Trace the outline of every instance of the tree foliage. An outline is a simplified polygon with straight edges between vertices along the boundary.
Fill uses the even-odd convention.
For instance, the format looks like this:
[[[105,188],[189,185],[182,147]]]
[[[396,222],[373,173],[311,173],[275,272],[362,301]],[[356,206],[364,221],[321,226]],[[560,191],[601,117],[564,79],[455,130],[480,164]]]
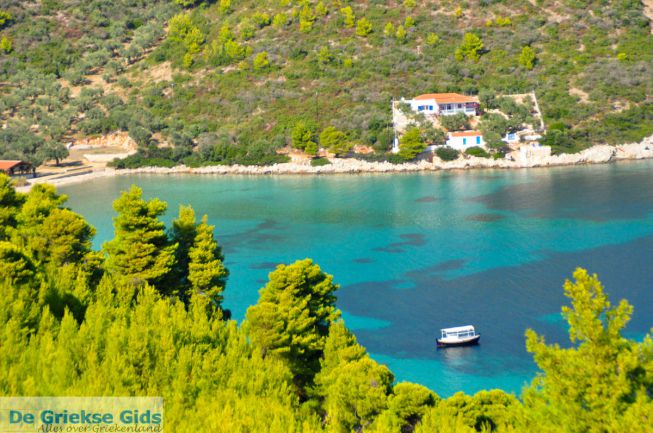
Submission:
[[[426,146],[422,137],[422,133],[420,129],[416,127],[411,127],[402,136],[399,141],[399,151],[398,155],[405,160],[411,160],[425,150]]]
[[[345,133],[332,126],[329,126],[320,133],[319,140],[321,146],[327,149],[338,157],[348,153],[352,147],[352,143],[348,139]]]
[[[315,128],[308,123],[303,121],[298,121],[295,125],[292,130],[291,136],[292,142],[293,147],[304,151],[307,147],[316,149],[315,136]]]
[[[346,6],[340,10],[345,26],[350,27],[354,27],[355,23],[356,25],[356,20],[355,15],[351,6]]]
[[[518,59],[518,63],[523,67],[528,70],[532,70],[534,66],[534,63],[536,59],[535,51],[529,46],[524,46],[522,49]]]
[[[0,29],[1,29],[6,26],[12,21],[13,21],[13,15],[9,12],[5,10],[0,10]]]
[[[265,69],[269,68],[270,64],[267,52],[262,52],[260,53],[259,53],[254,57],[253,64],[254,69],[258,71],[267,70]]]
[[[322,272],[320,268],[309,259],[304,259],[287,266],[281,265],[271,273],[269,282],[261,289],[259,302],[248,309],[246,315],[250,337],[254,346],[258,348],[262,356],[272,356],[283,359],[295,376],[298,386],[302,388],[311,382],[319,369],[319,360],[322,355],[330,323],[339,317],[340,313],[335,306],[335,292],[339,286],[334,285],[332,276]]]
[[[579,268],[563,288],[572,303],[561,310],[569,325],[570,346],[549,345],[535,331],[527,330],[526,343],[541,371],[520,399],[498,390],[482,391],[473,396],[458,393],[444,400],[420,385],[395,381],[389,369],[373,360],[340,319],[335,303],[336,284],[310,259],[278,267],[261,290],[258,303],[248,309],[243,327],[225,318],[217,301],[222,296],[226,275],[223,256],[205,216],[198,225],[192,208],[184,205],[168,231],[158,219],[166,205],[158,199],[146,200],[135,186],[116,199],[116,237],[105,245],[105,255],[91,249],[94,230],[82,217],[64,207],[67,198],[48,185],[37,184],[26,194],[16,192],[8,177],[0,173],[0,330],[0,393],[5,396],[20,395],[136,396],[161,395],[165,401],[165,428],[177,432],[218,431],[406,433],[545,432],[649,432],[653,415],[653,341],[648,335],[636,342],[621,335],[634,309],[626,301],[612,305],[597,277]],[[143,275],[160,277],[153,269],[166,250],[183,270],[173,270],[152,285]],[[136,279],[122,275],[137,264],[146,269]],[[126,247],[149,254],[127,255]]]
[[[457,48],[455,52],[455,56],[458,61],[461,61],[465,59],[472,60],[478,62],[480,58],[480,53],[484,46],[483,41],[476,34],[472,33],[465,33],[462,44]]]
[[[596,275],[590,275],[586,270],[578,268],[574,273],[574,281],[565,281],[564,293],[571,301],[571,306],[562,307],[562,314],[569,325],[569,339],[573,346],[569,348],[562,348],[558,345],[547,345],[543,337],[531,330],[526,331],[526,346],[542,371],[524,397],[529,427],[542,432],[622,431],[645,432],[650,430],[650,417],[653,407],[650,397],[653,386],[653,340],[648,336],[640,343],[625,339],[621,333],[633,313],[633,307],[625,300],[616,305],[612,305]]]
[[[364,17],[357,21],[356,28],[356,33],[358,36],[365,37],[372,32],[372,24]]]
[[[8,54],[12,52],[13,50],[13,45],[11,41],[8,37],[4,36],[3,35],[1,39],[0,37],[0,53]]]
[[[196,235],[188,254],[189,259],[188,270],[188,279],[195,293],[208,297],[216,308],[220,307],[222,300],[222,293],[226,285],[226,280],[229,274],[223,263],[224,257],[220,248],[214,238],[214,231],[215,227],[207,224],[208,217],[206,214],[202,219],[201,223],[196,227]]]
[[[178,244],[170,242],[166,234],[164,223],[157,218],[165,212],[167,204],[157,199],[147,201],[142,198],[142,190],[133,185],[127,192],[123,192],[120,197],[114,203],[114,208],[119,215],[114,218],[115,238],[104,244],[103,248],[107,254],[107,270],[115,277],[136,285],[147,283],[156,285],[166,277],[175,263],[175,254]]]
[[[469,118],[466,114],[462,113],[455,113],[457,114],[441,116],[440,119],[440,123],[443,127],[449,131],[465,130],[470,128]]]

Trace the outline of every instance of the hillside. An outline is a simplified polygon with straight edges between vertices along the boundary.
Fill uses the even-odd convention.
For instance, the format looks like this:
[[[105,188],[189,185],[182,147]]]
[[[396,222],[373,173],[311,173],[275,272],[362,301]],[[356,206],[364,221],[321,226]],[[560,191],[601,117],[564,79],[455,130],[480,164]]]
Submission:
[[[521,0],[510,1],[474,0],[465,2],[408,0],[401,2],[361,1],[237,1],[195,2],[191,0],[163,1],[0,1],[0,100],[0,157],[27,159],[36,163],[66,154],[63,144],[71,139],[127,130],[141,150],[128,164],[144,164],[269,163],[286,159],[275,151],[291,144],[301,148],[329,141],[319,135],[327,126],[335,126],[338,141],[371,146],[382,159],[392,143],[391,100],[429,92],[456,92],[479,95],[485,109],[497,105],[496,95],[535,92],[548,130],[545,140],[557,152],[574,152],[598,143],[616,144],[637,141],[653,133],[653,35],[641,1]],[[465,35],[476,34],[481,43],[464,45]]]

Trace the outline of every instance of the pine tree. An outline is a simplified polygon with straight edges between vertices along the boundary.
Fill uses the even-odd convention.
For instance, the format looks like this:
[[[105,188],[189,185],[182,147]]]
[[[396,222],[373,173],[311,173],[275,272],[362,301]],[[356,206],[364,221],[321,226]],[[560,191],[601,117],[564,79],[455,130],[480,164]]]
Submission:
[[[211,301],[216,308],[220,307],[222,300],[222,293],[226,285],[226,280],[229,274],[223,263],[224,258],[221,250],[214,238],[214,226],[207,224],[208,217],[205,215],[196,229],[196,235],[189,253],[188,278],[195,293],[206,295]]]
[[[294,375],[296,383],[301,391],[308,384],[319,369],[319,360],[322,354],[330,323],[340,316],[340,311],[336,309],[334,293],[339,286],[333,284],[331,276],[322,272],[320,268],[309,259],[304,259],[289,265],[281,265],[269,275],[269,281],[261,291],[258,303],[248,309],[246,315],[250,338],[263,356],[278,357],[285,361]]]
[[[8,239],[11,229],[16,227],[17,222],[16,218],[21,206],[25,199],[24,195],[16,192],[11,179],[3,173],[0,173],[0,240]]]
[[[42,241],[43,248],[38,252],[40,260],[47,261],[57,266],[68,264],[80,263],[85,256],[91,251],[92,239],[95,234],[95,229],[86,222],[84,218],[67,209],[54,209],[43,222],[38,236]]]
[[[459,61],[466,59],[476,61],[478,61],[480,57],[480,51],[483,49],[484,45],[481,39],[476,35],[472,33],[465,33],[463,38],[463,42],[460,47],[456,49],[455,54],[455,58]]]
[[[315,394],[322,397],[326,396],[329,387],[335,382],[337,369],[342,364],[359,360],[367,356],[366,350],[358,344],[355,337],[345,326],[342,321],[338,321],[331,324],[325,344],[322,358],[320,361],[320,370],[315,379]]]
[[[316,16],[308,4],[305,4],[301,11],[299,15],[300,19],[300,31],[307,33],[311,31],[313,24],[316,19]]]
[[[295,124],[291,133],[292,147],[302,150],[305,150],[307,146],[314,146],[314,137],[315,133],[314,128],[310,125],[303,121],[300,121]]]
[[[172,226],[169,236],[172,242],[178,245],[175,256],[175,260],[176,264],[170,273],[165,283],[175,287],[177,293],[180,295],[187,293],[190,285],[188,279],[188,275],[189,253],[197,233],[197,223],[194,209],[189,204],[188,206],[180,205],[179,210],[178,217],[172,221]],[[186,302],[189,299],[184,298]]]
[[[57,194],[55,187],[48,184],[35,184],[27,195],[24,203],[16,217],[19,227],[16,233],[16,243],[29,255],[37,261],[42,261],[45,257],[46,253],[44,252],[47,246],[47,240],[44,236],[43,229],[43,223],[53,211],[60,208],[67,200],[67,196]],[[57,236],[57,233],[50,233],[48,235]]]
[[[400,139],[399,144],[399,156],[405,160],[411,160],[424,151],[426,146],[422,138],[422,134],[419,128],[413,127],[406,131]]]
[[[57,194],[55,187],[48,184],[35,184],[29,192],[18,216],[19,223],[25,228],[40,225],[50,213],[53,210],[64,204],[68,196]]]
[[[429,46],[433,46],[437,45],[440,40],[440,37],[435,33],[432,32],[427,35],[426,42]]]
[[[29,282],[36,276],[36,267],[28,257],[16,246],[9,242],[0,241],[0,280],[11,285],[21,285]]]
[[[542,371],[524,395],[528,421],[527,431],[551,432],[616,431],[649,432],[653,405],[649,395],[653,387],[653,340],[648,336],[640,343],[624,339],[620,333],[629,321],[634,308],[625,299],[613,307],[596,275],[589,275],[585,269],[577,269],[574,273],[575,282],[567,281],[564,286],[565,295],[571,299],[571,307],[564,306],[561,312],[569,324],[569,336],[572,347],[562,348],[558,345],[547,345],[544,339],[532,330],[527,330],[527,350],[534,354],[535,361]],[[632,429],[624,429],[626,422]]]
[[[0,52],[6,54],[10,54],[13,50],[13,46],[12,42],[8,37],[4,36],[0,39]]]
[[[316,388],[314,392],[323,400],[323,408],[326,413],[325,419],[330,431],[342,433],[363,430],[372,423],[376,416],[387,408],[388,398],[394,377],[388,369],[369,358],[364,348],[357,343],[355,337],[346,329],[342,323],[335,323],[331,325],[325,345],[320,371],[315,378]]]
[[[348,153],[352,147],[352,143],[347,138],[346,134],[332,126],[329,126],[322,131],[319,138],[321,146],[328,149],[331,152],[337,155],[342,155]]]
[[[259,53],[254,57],[253,64],[254,70],[255,70],[259,71],[268,69],[270,65],[269,57],[267,52],[264,51]]]
[[[148,283],[156,285],[166,277],[175,263],[175,255],[178,244],[169,242],[165,229],[165,225],[157,218],[165,212],[167,204],[157,199],[146,201],[142,198],[142,190],[134,185],[127,192],[123,192],[119,198],[114,202],[114,208],[119,214],[114,218],[115,238],[105,243],[103,249],[107,253],[106,268],[113,275],[134,285]],[[158,287],[162,292],[169,293],[173,289],[169,287]]]
[[[397,28],[395,36],[400,43],[405,43],[407,38],[407,34],[406,30],[403,25],[399,25]]]
[[[319,1],[315,9],[315,13],[317,17],[324,17],[328,14],[328,10],[323,1]]]
[[[404,23],[405,28],[411,28],[415,26],[415,20],[411,16],[407,16]]]
[[[395,27],[392,22],[387,22],[384,28],[384,35],[388,37],[390,37],[394,36],[396,31]]]
[[[532,48],[528,46],[524,46],[520,54],[518,59],[518,63],[523,67],[528,70],[533,70],[534,64],[536,57],[535,52]]]
[[[356,32],[357,36],[365,37],[372,32],[372,24],[364,17],[357,21]]]
[[[348,27],[354,27],[356,22],[355,19],[355,15],[350,5],[345,7],[340,9],[340,13],[342,14],[343,20],[347,28]]]

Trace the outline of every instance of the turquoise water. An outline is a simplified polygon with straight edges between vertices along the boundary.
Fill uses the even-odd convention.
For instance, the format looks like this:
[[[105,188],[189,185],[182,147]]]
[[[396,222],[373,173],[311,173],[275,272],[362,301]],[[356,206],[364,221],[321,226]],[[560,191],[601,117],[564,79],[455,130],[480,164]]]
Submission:
[[[599,274],[613,300],[626,297],[635,305],[635,314],[626,332],[638,339],[653,325],[653,265],[653,162],[632,162],[598,166],[502,171],[498,170],[420,174],[256,177],[238,176],[169,176],[139,175],[100,179],[60,189],[70,196],[68,205],[88,218],[97,229],[96,246],[113,236],[111,202],[132,183],[141,186],[146,197],[158,197],[170,203],[166,222],[176,216],[178,205],[191,203],[199,215],[206,213],[224,250],[231,273],[224,302],[238,320],[258,298],[258,291],[276,264],[311,257],[341,285],[337,301],[347,324],[376,360],[388,364],[399,380],[409,380],[426,385],[443,396],[492,388],[518,393],[535,375],[536,368],[524,346],[524,330],[532,327],[553,342],[566,342],[566,327],[560,315],[563,282],[579,265]],[[479,347],[435,350],[435,338],[440,328],[473,323],[483,335]]]

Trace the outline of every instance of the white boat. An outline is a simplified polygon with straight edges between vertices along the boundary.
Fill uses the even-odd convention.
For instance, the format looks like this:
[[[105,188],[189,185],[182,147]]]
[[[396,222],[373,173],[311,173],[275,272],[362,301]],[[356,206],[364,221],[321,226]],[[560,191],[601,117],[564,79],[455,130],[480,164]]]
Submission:
[[[470,325],[457,327],[441,329],[441,338],[436,339],[438,347],[461,346],[478,344],[480,338],[480,334],[476,333],[474,326]]]

